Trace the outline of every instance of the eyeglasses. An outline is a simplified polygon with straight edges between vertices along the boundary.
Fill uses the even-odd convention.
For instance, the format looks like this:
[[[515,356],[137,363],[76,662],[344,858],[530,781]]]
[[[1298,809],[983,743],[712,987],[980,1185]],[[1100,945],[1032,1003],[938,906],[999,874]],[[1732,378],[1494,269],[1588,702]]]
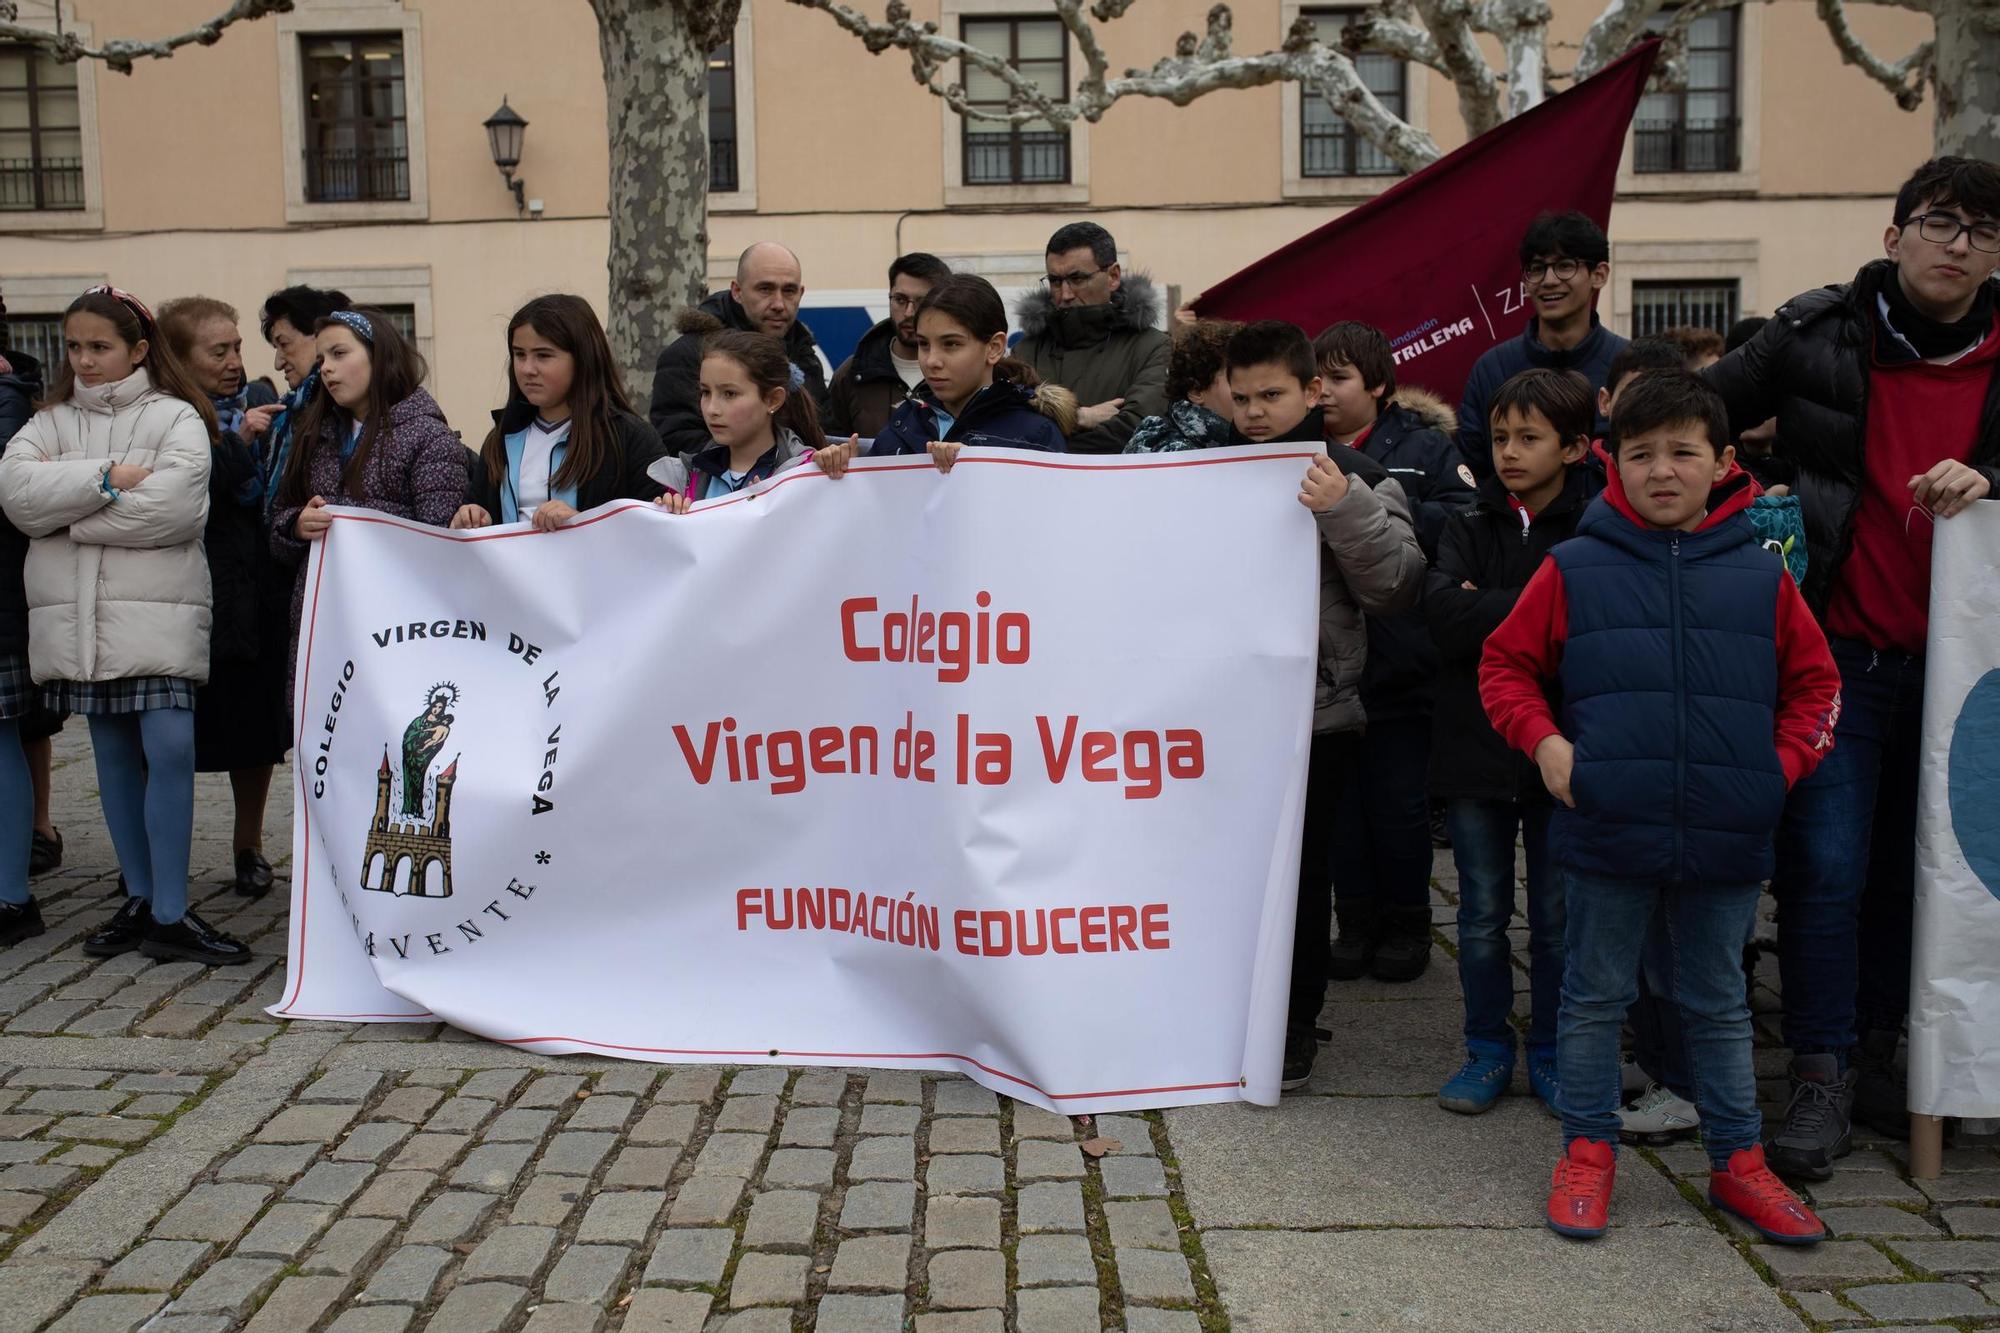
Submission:
[[[1927,213],[1910,218],[1905,225],[1915,224],[1924,240],[1943,246],[1951,246],[1962,235],[1969,235],[1971,247],[1985,253],[2000,253],[2000,222],[1989,220],[1967,222],[1954,215],[1946,213]]]
[[[1567,282],[1574,279],[1584,266],[1580,261],[1570,258],[1563,258],[1542,263],[1533,261],[1523,265],[1521,273],[1524,286],[1538,285],[1545,273],[1552,273],[1558,281]]]
[[[1066,287],[1072,290],[1078,290],[1091,279],[1105,271],[1100,269],[1087,272],[1073,272],[1069,274],[1047,274],[1043,280],[1052,292]]]

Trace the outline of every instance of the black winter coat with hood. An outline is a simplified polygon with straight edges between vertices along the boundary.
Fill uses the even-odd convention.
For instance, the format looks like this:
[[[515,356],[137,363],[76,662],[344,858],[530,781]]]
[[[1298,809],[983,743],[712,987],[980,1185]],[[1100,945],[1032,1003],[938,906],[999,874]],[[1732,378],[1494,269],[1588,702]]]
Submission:
[[[1452,434],[1457,420],[1449,404],[1421,390],[1402,388],[1356,447],[1400,484],[1409,502],[1414,530],[1427,561],[1435,560],[1438,542],[1450,517],[1470,504],[1475,493]],[[1368,657],[1360,693],[1371,722],[1429,716],[1433,708],[1438,660],[1421,604],[1411,610],[1388,616],[1368,616]]]
[[[1895,281],[1895,264],[1885,258],[1863,266],[1852,283],[1816,289],[1784,303],[1753,339],[1703,373],[1728,406],[1733,434],[1752,428],[1774,416],[1778,419],[1776,454],[1797,467],[1792,490],[1800,496],[1808,543],[1808,565],[1802,591],[1814,614],[1824,618],[1839,569],[1851,549],[1855,519],[1865,481],[1864,458],[1872,343],[1876,335],[1878,304],[1885,283]],[[2000,497],[2000,374],[1989,387],[1970,461],[1985,475]]]
[[[702,342],[719,322],[723,329],[761,332],[727,289],[712,295],[691,311],[684,312],[676,326],[683,335],[664,348],[657,359],[648,416],[668,454],[689,457],[707,448],[712,441],[699,411],[699,380]],[[788,358],[801,377],[823,418],[829,407],[825,369],[815,339],[802,320],[797,320],[782,337]]]
[[[1525,530],[1497,476],[1481,481],[1474,504],[1450,519],[1426,578],[1425,614],[1440,660],[1432,739],[1430,794],[1441,799],[1481,799],[1546,804],[1551,800],[1533,762],[1507,744],[1491,726],[1480,699],[1477,675],[1486,638],[1508,617],[1525,586],[1554,546],[1572,537],[1591,499],[1603,489],[1602,473],[1584,463],[1570,466],[1564,489]]]
[[[1118,414],[1101,426],[1075,432],[1068,441],[1069,453],[1119,453],[1142,421],[1167,409],[1166,383],[1170,342],[1168,335],[1154,326],[1160,307],[1158,292],[1148,275],[1125,275],[1121,286],[1107,305],[1056,307],[1047,287],[1039,287],[1016,306],[1017,323],[1024,334],[1013,354],[1032,365],[1042,380],[1072,390],[1083,407],[1123,398]]]
[[[0,515],[0,654],[24,656],[27,650],[28,610],[23,570],[30,541],[4,515]],[[0,374],[0,450],[25,425],[35,412],[35,403],[43,392],[42,367],[35,357],[10,349],[0,349],[0,355],[10,367],[9,373]]]

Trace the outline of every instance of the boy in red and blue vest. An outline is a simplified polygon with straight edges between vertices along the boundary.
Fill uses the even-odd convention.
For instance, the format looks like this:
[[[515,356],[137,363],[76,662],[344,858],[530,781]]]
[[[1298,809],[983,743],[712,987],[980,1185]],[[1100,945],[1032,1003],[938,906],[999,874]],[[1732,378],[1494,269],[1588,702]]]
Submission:
[[[1766,1166],[1760,1136],[1749,1007],[1739,959],[1773,863],[1772,839],[1789,788],[1812,770],[1831,746],[1840,681],[1824,637],[1778,558],[1757,543],[1747,513],[1754,487],[1734,460],[1723,402],[1691,372],[1661,369],[1638,378],[1619,396],[1608,444],[1617,476],[1531,579],[1509,617],[1487,640],[1480,671],[1481,700],[1496,731],[1534,760],[1557,803],[1550,846],[1567,897],[1566,959],[1557,1034],[1558,1106],[1566,1145],[1548,1196],[1547,1225],[1562,1235],[1590,1239],[1606,1230],[1620,1124],[1620,1028],[1643,962],[1655,995],[1670,997],[1681,1015],[1711,1171],[1709,1199],[1780,1244],[1815,1244],[1826,1229]],[[1666,948],[1643,949],[1656,912],[1664,926]],[[1559,715],[1548,703],[1548,686],[1560,687]]]

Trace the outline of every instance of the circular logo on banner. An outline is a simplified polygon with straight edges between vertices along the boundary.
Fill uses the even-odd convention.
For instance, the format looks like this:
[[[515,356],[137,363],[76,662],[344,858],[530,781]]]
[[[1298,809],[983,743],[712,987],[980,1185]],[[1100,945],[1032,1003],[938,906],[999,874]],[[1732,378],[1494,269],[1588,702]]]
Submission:
[[[1988,891],[2000,900],[2000,822],[1993,814],[2000,806],[2000,669],[1986,671],[1967,694],[1951,734],[1948,761],[1948,801],[1953,829],[1971,871]]]
[[[491,635],[484,620],[437,620],[370,629],[361,652],[343,663],[326,697],[309,790],[312,833],[368,956],[393,961],[431,961],[493,938],[540,907],[537,880],[551,864],[561,835],[543,815],[555,811],[555,766],[562,739],[560,674],[540,647],[515,631]],[[474,818],[473,838],[455,843],[454,820]],[[534,668],[512,680],[503,660]]]

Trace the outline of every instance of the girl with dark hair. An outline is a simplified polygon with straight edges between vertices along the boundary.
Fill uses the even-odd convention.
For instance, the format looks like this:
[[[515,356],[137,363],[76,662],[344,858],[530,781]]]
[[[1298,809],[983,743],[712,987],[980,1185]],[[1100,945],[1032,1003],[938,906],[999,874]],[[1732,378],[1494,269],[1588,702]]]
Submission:
[[[210,678],[197,694],[195,717],[196,772],[228,772],[234,804],[233,843],[236,893],[259,898],[272,888],[275,876],[263,849],[263,827],[274,766],[284,758],[290,742],[283,656],[286,644],[282,619],[271,625],[265,609],[279,575],[264,539],[261,513],[262,483],[256,457],[241,433],[252,412],[275,401],[273,393],[244,381],[237,311],[213,298],[197,296],[168,301],[159,311],[160,327],[174,356],[189,368],[217,412],[219,431],[212,455],[208,521],[203,535],[212,586]]]
[[[703,344],[699,372],[699,404],[712,443],[686,460],[665,456],[651,466],[650,474],[666,491],[656,502],[673,512],[684,514],[693,502],[735,492],[806,461],[827,446],[813,399],[786,357],[784,344],[773,335],[735,330],[711,331]]]
[[[516,312],[508,326],[509,390],[507,405],[493,414],[495,424],[484,443],[468,500],[450,521],[453,528],[474,528],[529,519],[539,531],[553,531],[578,513],[618,499],[653,500],[663,489],[646,471],[665,454],[655,430],[632,409],[602,327],[586,299],[562,293],[536,298]]]
[[[28,661],[0,664],[0,715],[12,732],[33,682],[44,686],[49,707],[83,713],[89,721],[104,814],[126,884],[127,899],[110,922],[85,940],[85,953],[104,958],[139,948],[149,956],[214,964],[248,961],[249,950],[188,911],[188,868],[193,822],[195,693],[209,673],[210,583],[202,542],[217,425],[208,397],[161,337],[150,310],[125,292],[97,286],[70,304],[62,324],[67,355],[52,392],[0,458],[0,508],[32,540],[25,565],[30,629]],[[0,778],[7,816],[0,840],[0,895],[18,924],[25,893],[26,845],[11,771]]]
[[[468,488],[468,457],[433,398],[421,386],[427,370],[423,359],[380,310],[339,310],[318,319],[314,332],[320,379],[318,390],[300,412],[295,431],[296,441],[279,480],[269,530],[272,549],[281,562],[297,566],[290,612],[290,657],[295,672],[308,546],[323,537],[331,523],[328,504],[363,507],[433,526],[447,526],[465,500]]]
[[[940,469],[948,472],[961,447],[968,444],[1061,452],[1078,419],[1075,395],[1059,386],[1043,384],[1030,364],[1008,356],[1005,305],[992,285],[977,275],[955,274],[938,283],[920,302],[916,316],[918,359],[926,381],[895,410],[869,450],[870,456],[929,453]],[[852,441],[826,450],[816,459],[829,476],[840,477],[860,447]]]

